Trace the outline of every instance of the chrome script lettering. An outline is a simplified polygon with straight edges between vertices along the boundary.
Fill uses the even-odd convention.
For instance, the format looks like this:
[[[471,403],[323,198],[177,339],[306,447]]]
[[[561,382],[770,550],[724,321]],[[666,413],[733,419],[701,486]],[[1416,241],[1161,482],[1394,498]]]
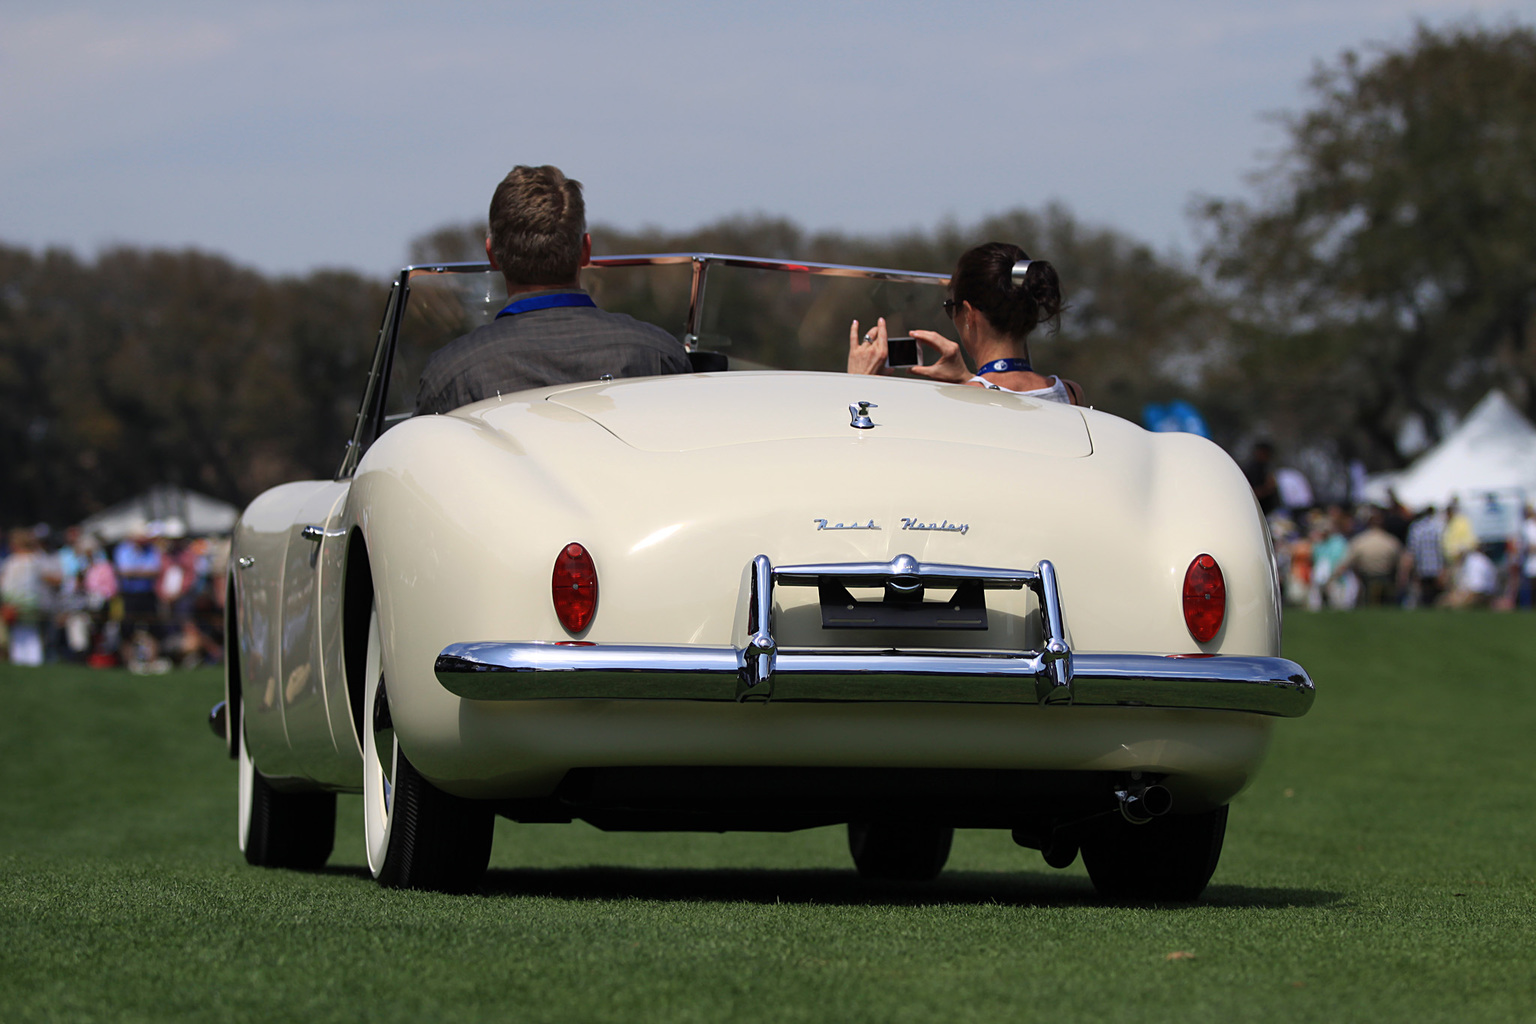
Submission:
[[[855,522],[846,524],[841,522],[831,523],[826,518],[813,519],[818,531],[829,530],[881,530],[872,518],[866,523]]]
[[[961,523],[951,523],[946,519],[941,522],[931,522],[925,523],[918,519],[910,517],[901,517],[902,530],[950,532],[956,532],[964,535],[968,532],[969,524]]]

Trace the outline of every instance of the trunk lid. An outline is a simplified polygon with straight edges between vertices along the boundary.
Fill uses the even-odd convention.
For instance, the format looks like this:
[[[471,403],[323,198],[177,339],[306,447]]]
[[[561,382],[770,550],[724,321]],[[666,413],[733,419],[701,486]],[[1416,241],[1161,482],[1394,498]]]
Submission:
[[[818,438],[940,441],[1057,457],[1086,457],[1093,449],[1081,412],[1071,407],[977,387],[956,386],[912,379],[820,373],[739,372],[712,376],[704,386],[696,375],[604,382],[554,392],[546,400],[587,417],[633,448],[655,452],[681,452],[766,442]],[[873,403],[868,413],[875,426],[865,430],[852,428],[850,406],[862,401]],[[777,382],[788,386],[764,386],[767,378],[793,378]]]

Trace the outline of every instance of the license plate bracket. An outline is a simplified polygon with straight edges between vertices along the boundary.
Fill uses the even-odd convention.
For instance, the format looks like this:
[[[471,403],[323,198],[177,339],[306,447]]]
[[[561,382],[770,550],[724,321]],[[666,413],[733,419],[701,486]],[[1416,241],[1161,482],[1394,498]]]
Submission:
[[[921,583],[906,587],[887,581],[882,600],[860,600],[854,597],[846,586],[834,579],[823,577],[817,583],[823,629],[986,630],[988,626],[984,587],[980,581],[962,581],[947,600],[927,600]]]

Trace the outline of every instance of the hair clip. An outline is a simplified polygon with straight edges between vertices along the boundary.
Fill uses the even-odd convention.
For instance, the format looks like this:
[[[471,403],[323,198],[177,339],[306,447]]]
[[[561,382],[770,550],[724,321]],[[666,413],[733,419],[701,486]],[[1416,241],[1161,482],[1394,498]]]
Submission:
[[[1015,262],[1012,269],[1011,276],[1013,283],[1018,284],[1022,284],[1027,274],[1028,270],[1034,261],[1029,259],[1025,259]]]

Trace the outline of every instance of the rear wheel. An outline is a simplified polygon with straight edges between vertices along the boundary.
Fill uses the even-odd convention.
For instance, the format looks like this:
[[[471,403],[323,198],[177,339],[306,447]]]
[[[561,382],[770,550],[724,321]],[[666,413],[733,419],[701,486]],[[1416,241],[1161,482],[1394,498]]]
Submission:
[[[856,867],[861,877],[884,880],[928,881],[936,877],[942,870],[949,856],[954,828],[898,822],[853,822],[848,825],[849,847]]]
[[[1191,815],[1168,814],[1138,825],[1119,820],[1112,828],[1083,840],[1081,852],[1089,877],[1100,894],[1112,900],[1188,902],[1199,898],[1217,866],[1224,839],[1229,809],[1225,806],[1207,813]]]
[[[302,869],[315,869],[324,865],[333,849],[336,813],[336,795],[328,792],[293,793],[278,790],[257,770],[247,745],[245,733],[246,716],[241,708],[237,749],[239,846],[249,863],[257,866]]]
[[[366,658],[363,722],[364,752],[364,825],[369,866],[376,879],[385,886],[451,892],[467,892],[476,888],[489,862],[495,815],[488,807],[440,791],[418,773],[396,741],[382,665],[380,629],[376,610],[371,617]]]

